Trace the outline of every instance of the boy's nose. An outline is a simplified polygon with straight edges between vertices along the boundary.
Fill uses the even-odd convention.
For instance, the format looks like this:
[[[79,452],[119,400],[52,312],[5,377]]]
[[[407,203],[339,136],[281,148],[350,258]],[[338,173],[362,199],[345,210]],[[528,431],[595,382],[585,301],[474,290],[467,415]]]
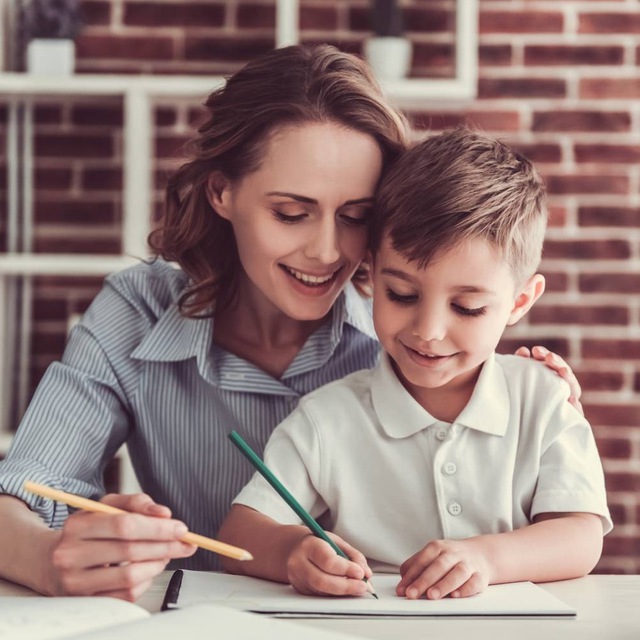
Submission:
[[[425,343],[444,340],[446,333],[446,324],[443,316],[435,310],[422,310],[419,314],[414,325],[413,334]]]

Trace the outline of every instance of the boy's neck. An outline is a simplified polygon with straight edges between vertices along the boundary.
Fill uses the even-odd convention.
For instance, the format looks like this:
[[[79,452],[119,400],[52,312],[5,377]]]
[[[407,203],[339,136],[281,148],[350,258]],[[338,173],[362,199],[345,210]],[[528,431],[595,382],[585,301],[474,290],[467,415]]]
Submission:
[[[479,365],[476,369],[465,373],[442,387],[432,388],[416,387],[406,381],[396,364],[391,360],[394,372],[402,384],[416,401],[432,416],[438,420],[452,424],[462,412],[471,398],[483,365]]]

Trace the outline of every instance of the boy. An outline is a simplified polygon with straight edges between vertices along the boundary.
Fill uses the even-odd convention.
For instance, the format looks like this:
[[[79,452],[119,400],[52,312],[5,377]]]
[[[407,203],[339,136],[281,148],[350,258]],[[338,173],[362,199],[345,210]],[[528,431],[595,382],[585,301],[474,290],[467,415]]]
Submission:
[[[396,594],[410,598],[464,597],[479,593],[490,583],[558,580],[586,575],[600,558],[603,534],[611,529],[601,466],[589,424],[567,401],[567,385],[537,362],[493,353],[505,328],[523,317],[544,291],[544,277],[537,273],[547,218],[543,184],[532,164],[499,142],[469,131],[457,130],[429,138],[409,150],[382,180],[371,232],[374,290],[374,325],[385,352],[377,368],[353,374],[305,396],[297,410],[274,431],[264,453],[266,463],[312,515],[319,518],[351,560],[338,557],[326,543],[310,535],[276,493],[257,474],[238,496],[219,534],[222,539],[253,551],[254,563],[225,562],[226,569],[290,583],[302,593],[353,595],[364,593],[371,569],[401,572]]]

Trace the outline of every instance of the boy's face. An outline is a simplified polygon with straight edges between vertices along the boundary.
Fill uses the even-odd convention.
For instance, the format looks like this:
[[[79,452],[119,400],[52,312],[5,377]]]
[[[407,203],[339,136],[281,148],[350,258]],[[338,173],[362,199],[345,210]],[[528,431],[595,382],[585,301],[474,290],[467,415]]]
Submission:
[[[380,341],[395,363],[397,371],[404,385],[418,401],[427,407],[429,395],[436,389],[462,393],[467,398],[474,385],[482,364],[494,350],[506,326],[514,323],[526,313],[544,289],[544,278],[538,273],[517,290],[510,267],[487,241],[477,238],[464,241],[458,245],[437,255],[425,269],[419,269],[416,263],[405,260],[392,246],[389,238],[385,237],[375,258],[374,269],[374,325]]]

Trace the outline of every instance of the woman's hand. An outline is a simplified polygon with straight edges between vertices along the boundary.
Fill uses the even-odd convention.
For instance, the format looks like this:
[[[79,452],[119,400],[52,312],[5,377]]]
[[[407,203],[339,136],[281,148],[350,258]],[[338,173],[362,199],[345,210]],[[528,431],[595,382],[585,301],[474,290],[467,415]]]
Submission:
[[[100,501],[131,513],[111,515],[80,511],[69,516],[56,543],[50,551],[50,590],[52,595],[94,595],[109,596],[131,601],[136,600],[151,584],[154,577],[160,573],[171,559],[191,556],[197,547],[178,541],[188,530],[184,523],[172,519],[169,508],[157,504],[146,494],[125,495],[109,494]]]
[[[370,578],[372,573],[363,554],[334,534],[328,533],[330,537],[345,553],[351,560],[341,557],[324,541],[312,535],[304,536],[290,553],[287,563],[287,573],[289,581],[294,588],[301,593],[310,595],[357,596],[367,593],[367,586],[363,578]]]
[[[490,565],[481,548],[470,540],[436,540],[430,542],[420,551],[405,561],[400,567],[401,579],[396,588],[397,595],[413,599],[424,597],[431,599],[439,599],[447,596],[456,597],[472,596],[485,590],[490,581]]]
[[[522,346],[515,351],[515,355],[526,357],[532,357],[537,360],[542,362],[548,367],[554,371],[569,384],[570,390],[570,396],[568,400],[583,416],[585,412],[580,402],[582,391],[579,383],[575,375],[569,366],[561,357],[542,346],[534,346],[531,351],[526,347]]]

